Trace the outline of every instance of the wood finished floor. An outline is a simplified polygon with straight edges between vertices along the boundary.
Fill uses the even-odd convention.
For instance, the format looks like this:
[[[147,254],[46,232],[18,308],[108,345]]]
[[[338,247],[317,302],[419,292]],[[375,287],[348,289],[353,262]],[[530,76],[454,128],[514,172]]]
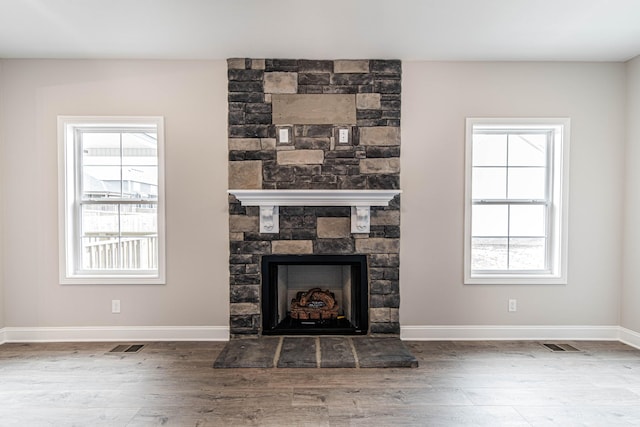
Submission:
[[[139,354],[107,354],[115,343],[4,344],[0,346],[0,426],[246,426],[414,426],[597,426],[640,425],[640,351],[616,342],[571,342],[581,353],[552,353],[537,342],[407,342],[407,346],[419,360],[419,369],[213,369],[211,365],[225,344],[205,342],[148,343]]]

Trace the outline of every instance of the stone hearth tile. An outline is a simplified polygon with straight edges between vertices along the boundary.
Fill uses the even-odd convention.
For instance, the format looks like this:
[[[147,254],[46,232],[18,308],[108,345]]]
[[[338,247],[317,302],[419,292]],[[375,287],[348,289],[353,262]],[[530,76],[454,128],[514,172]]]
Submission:
[[[384,368],[407,367],[418,367],[418,360],[410,353],[399,338],[385,338],[366,337],[362,338],[352,338],[357,355],[360,368]]]
[[[229,341],[214,363],[214,368],[272,368],[274,364],[274,356],[279,343],[280,339],[276,337],[263,337],[258,339],[233,339]]]
[[[316,345],[316,338],[310,337],[285,337],[283,342],[282,347],[277,365],[278,368],[317,368]]]
[[[348,337],[320,337],[321,357],[320,364],[321,368],[355,368],[356,364],[350,340]]]

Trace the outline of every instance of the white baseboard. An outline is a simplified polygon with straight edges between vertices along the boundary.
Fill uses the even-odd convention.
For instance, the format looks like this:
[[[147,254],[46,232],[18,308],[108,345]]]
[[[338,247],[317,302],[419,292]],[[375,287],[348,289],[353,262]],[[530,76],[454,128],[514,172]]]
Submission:
[[[27,342],[80,342],[121,341],[229,341],[229,327],[206,327],[202,326],[184,327],[177,327],[167,326],[165,327],[36,327],[32,328],[24,327],[6,327],[0,331],[0,343]]]
[[[620,328],[619,340],[624,343],[633,347],[640,349],[640,333],[621,327]]]
[[[617,326],[494,326],[490,325],[480,326],[462,325],[458,326],[401,326],[401,339],[409,341],[429,341],[440,340],[444,341],[457,340],[619,340],[621,329]]]

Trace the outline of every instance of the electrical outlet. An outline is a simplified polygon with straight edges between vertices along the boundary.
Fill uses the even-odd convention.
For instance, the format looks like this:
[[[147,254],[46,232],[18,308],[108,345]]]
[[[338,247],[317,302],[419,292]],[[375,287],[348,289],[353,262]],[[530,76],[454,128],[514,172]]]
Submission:
[[[121,307],[120,300],[112,300],[112,313],[116,313],[114,314],[120,313],[121,309]]]
[[[517,310],[517,300],[515,299],[509,299],[508,304],[508,311],[511,312],[516,312]]]

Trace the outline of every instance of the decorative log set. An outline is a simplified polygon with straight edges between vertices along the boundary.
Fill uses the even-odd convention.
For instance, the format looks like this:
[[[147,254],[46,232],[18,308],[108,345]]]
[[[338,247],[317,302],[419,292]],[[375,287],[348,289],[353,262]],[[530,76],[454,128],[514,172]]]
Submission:
[[[291,302],[291,318],[301,320],[321,320],[336,319],[339,314],[339,309],[334,294],[328,290],[323,290],[319,288],[313,288],[306,292],[298,292],[295,297]]]

